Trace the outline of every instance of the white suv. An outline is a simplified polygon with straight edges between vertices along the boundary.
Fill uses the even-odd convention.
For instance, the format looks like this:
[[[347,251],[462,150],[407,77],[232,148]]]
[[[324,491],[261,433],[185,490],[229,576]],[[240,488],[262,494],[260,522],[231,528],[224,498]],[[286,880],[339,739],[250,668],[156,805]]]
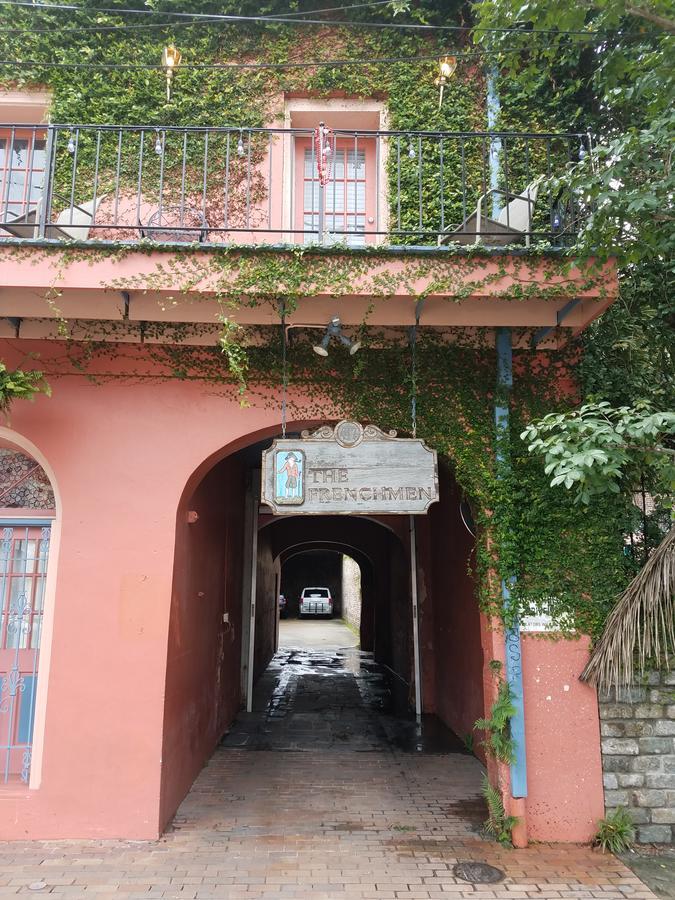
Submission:
[[[303,589],[299,602],[299,615],[325,615],[332,616],[333,610],[333,602],[330,590],[326,587],[307,587]]]

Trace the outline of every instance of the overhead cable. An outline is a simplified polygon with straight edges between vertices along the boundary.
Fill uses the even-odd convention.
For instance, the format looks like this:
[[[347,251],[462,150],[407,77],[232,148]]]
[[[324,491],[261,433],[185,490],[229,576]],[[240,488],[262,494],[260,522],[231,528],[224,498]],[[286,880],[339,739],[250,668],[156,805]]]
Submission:
[[[142,29],[155,29],[199,26],[204,25],[211,25],[217,22],[219,18],[218,14],[211,16],[204,14],[204,18],[198,18],[194,21],[188,21],[153,23],[141,23],[118,25],[75,26],[58,29],[59,34],[68,33],[79,33],[117,31],[126,31]],[[391,0],[372,0],[368,2],[321,8],[311,12],[318,13],[340,12],[349,9],[363,8],[390,4]],[[20,33],[34,34],[53,33],[55,28],[0,28],[0,32],[9,34]],[[282,13],[284,19],[293,17],[291,24],[296,21],[296,17],[308,15],[308,11],[291,12]],[[270,17],[264,15],[254,18],[263,22]],[[3,5],[20,5],[17,3],[7,3]],[[91,12],[82,7],[82,12]],[[45,5],[38,8],[46,9]],[[36,5],[31,3],[29,8]]]
[[[181,63],[180,70],[249,70],[272,69],[308,69],[318,67],[333,67],[364,66],[403,63],[425,63],[439,60],[439,52],[432,54],[428,54],[409,57],[377,57],[365,59],[341,59],[315,60],[299,62],[223,63],[201,64]],[[162,64],[142,63],[84,63],[50,62],[34,60],[0,60],[0,67],[33,68],[49,69],[54,68],[68,69],[113,70],[163,70]],[[453,53],[458,58],[466,58],[487,55],[490,51],[484,50],[474,50],[463,53]],[[510,48],[500,53],[522,53],[524,48]]]
[[[609,31],[587,29],[575,30],[539,29],[523,27],[493,28],[478,26],[448,25],[432,25],[413,23],[379,22],[298,18],[285,15],[247,16],[228,14],[203,14],[163,10],[160,15],[196,21],[207,20],[211,22],[282,24],[381,29],[408,30],[427,32],[447,31],[464,33],[469,32],[528,35],[537,34],[548,34],[556,36],[593,36],[615,34],[623,34],[622,30]],[[32,2],[32,0],[0,0],[0,5],[29,8],[52,12],[57,11],[79,12],[87,15],[98,14],[154,16],[160,14],[154,10],[144,10],[125,8],[106,8],[86,9],[81,6],[72,4]]]

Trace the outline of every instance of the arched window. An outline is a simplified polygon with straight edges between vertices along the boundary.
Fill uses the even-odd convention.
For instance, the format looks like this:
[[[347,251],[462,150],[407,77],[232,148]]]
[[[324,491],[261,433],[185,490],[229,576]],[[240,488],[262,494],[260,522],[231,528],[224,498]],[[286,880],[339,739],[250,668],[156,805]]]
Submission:
[[[55,511],[54,493],[48,477],[40,465],[26,453],[15,449],[0,447],[0,784],[18,781],[29,783],[46,577],[52,519]]]

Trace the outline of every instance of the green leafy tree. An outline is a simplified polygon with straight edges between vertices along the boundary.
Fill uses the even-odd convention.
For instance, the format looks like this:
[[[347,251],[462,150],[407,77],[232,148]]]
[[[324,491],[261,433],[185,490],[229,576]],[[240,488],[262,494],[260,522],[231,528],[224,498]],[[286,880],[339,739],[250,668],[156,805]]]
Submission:
[[[594,496],[605,492],[635,491],[647,476],[665,503],[670,503],[675,487],[675,449],[667,444],[675,435],[675,412],[654,411],[646,406],[613,408],[606,402],[585,404],[570,413],[550,414],[528,426],[520,437],[529,442],[529,451],[544,457],[545,473],[552,475],[551,486],[561,485],[574,491],[578,502],[589,504]]]
[[[560,485],[574,492],[577,501],[584,504],[607,492],[632,491],[647,478],[659,493],[663,502],[671,507],[675,486],[675,412],[656,412],[644,406],[612,408],[607,402],[583,405],[573,412],[549,415],[527,427],[520,437],[529,441],[529,450],[544,458],[546,472],[552,476],[551,485]],[[641,670],[647,665],[669,665],[675,645],[675,529],[674,525],[655,551],[647,558],[644,566],[622,594],[609,616],[582,677],[606,689],[632,683],[636,656]]]
[[[587,214],[573,253],[575,257],[618,260],[620,291],[618,302],[583,336],[584,357],[580,367],[581,385],[588,402],[575,412],[547,417],[523,432],[533,453],[542,454],[553,484],[569,487],[584,504],[601,493],[635,490],[642,486],[666,499],[673,486],[673,456],[666,436],[672,433],[672,410],[675,406],[675,308],[672,297],[675,251],[673,141],[675,133],[675,81],[672,64],[675,28],[672,3],[656,0],[632,4],[629,0],[586,0],[579,4],[551,3],[547,0],[482,0],[473,5],[476,19],[475,40],[491,53],[502,79],[506,104],[539,97],[545,102],[557,99],[559,126],[588,132],[579,158],[557,173],[551,186],[568,206]]]
[[[592,323],[583,336],[583,354],[579,367],[580,379],[587,396],[607,400],[615,406],[634,405],[638,399],[648,398],[654,408],[675,409],[675,309],[672,278],[663,263],[653,262],[639,266],[632,266],[622,273],[619,297],[601,318]]]
[[[589,128],[598,135],[559,180],[558,187],[567,189],[578,204],[593,212],[583,229],[575,250],[589,256],[618,258],[621,264],[641,263],[648,259],[675,260],[673,137],[675,129],[675,81],[671,59],[675,45],[675,20],[671,4],[657,0],[637,5],[623,0],[589,0],[576,4],[552,3],[548,0],[483,0],[475,4],[477,42],[492,53],[505,79],[516,79],[522,90],[533,95],[544,88],[556,95],[568,120],[561,125],[580,130]]]

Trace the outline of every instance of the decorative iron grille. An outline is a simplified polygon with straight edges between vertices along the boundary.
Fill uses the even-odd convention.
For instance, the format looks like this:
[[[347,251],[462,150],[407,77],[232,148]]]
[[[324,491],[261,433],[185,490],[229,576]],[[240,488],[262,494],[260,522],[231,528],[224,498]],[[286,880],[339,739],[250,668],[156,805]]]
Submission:
[[[0,448],[0,507],[51,510],[55,509],[54,493],[47,475],[38,463],[30,457],[18,451],[6,448]]]

